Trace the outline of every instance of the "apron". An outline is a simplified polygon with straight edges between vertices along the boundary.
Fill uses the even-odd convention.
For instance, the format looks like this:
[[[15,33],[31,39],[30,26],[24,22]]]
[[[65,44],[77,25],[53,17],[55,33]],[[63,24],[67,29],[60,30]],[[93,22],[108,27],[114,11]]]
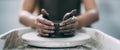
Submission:
[[[56,22],[61,21],[64,15],[68,12],[69,12],[74,9],[77,9],[77,11],[76,15],[80,15],[80,5],[81,1],[79,0],[41,0],[37,1],[39,2],[39,10],[44,9],[49,13],[50,20],[54,22]]]

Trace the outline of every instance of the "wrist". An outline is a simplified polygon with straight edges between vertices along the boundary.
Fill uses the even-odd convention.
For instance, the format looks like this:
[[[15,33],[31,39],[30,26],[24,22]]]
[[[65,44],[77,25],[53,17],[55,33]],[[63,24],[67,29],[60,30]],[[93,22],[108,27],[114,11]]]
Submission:
[[[33,17],[35,18],[32,18],[29,26],[33,28],[37,28],[36,27],[37,20],[36,22],[37,18],[38,17]]]

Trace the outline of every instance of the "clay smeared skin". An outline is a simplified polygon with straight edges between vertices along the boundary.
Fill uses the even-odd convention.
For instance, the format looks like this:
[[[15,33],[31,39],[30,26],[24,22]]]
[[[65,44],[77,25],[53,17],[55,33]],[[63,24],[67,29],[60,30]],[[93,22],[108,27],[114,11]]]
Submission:
[[[59,32],[60,25],[58,24],[60,23],[54,23],[54,28],[55,26],[54,33],[49,33],[49,35],[48,36],[44,36],[40,35],[40,36],[50,38],[62,38],[73,37],[75,32],[63,33],[65,32]],[[76,13],[76,9],[73,10],[67,14],[64,15],[63,21],[69,19],[71,19],[74,15]],[[43,14],[43,17],[49,20],[50,20],[50,19],[49,15],[45,14],[44,16]]]

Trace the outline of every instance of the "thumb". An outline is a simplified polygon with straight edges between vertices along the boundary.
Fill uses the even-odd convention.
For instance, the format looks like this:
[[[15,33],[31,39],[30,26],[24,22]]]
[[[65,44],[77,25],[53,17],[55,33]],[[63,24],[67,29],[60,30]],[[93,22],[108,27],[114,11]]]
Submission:
[[[41,12],[41,14],[49,16],[48,12],[44,9],[42,9]]]
[[[44,8],[43,10],[42,8],[41,13],[43,16],[43,18],[50,20],[50,18],[48,13]]]
[[[74,9],[72,11],[65,14],[63,18],[63,21],[68,19],[74,16],[76,16],[74,15],[78,12],[76,11],[78,10]]]

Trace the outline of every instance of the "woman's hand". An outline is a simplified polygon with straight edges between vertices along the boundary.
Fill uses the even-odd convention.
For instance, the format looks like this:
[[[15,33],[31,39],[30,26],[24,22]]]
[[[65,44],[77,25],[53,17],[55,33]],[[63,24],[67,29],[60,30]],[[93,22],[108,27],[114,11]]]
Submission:
[[[75,30],[80,28],[81,27],[79,23],[80,23],[78,20],[78,18],[74,16],[76,14],[77,10],[75,9],[72,10],[72,11],[65,14],[63,18],[63,20],[60,24],[60,32],[65,32],[69,33],[70,32],[74,32]]]
[[[70,18],[60,23],[61,28],[60,26],[60,32],[65,32],[66,33],[73,32],[78,29],[81,28],[79,24],[79,20],[78,22],[77,17],[74,17]]]
[[[38,17],[36,18],[35,22],[37,31],[39,32],[39,35],[46,36],[50,35],[48,34],[50,33],[54,33],[54,23],[51,21],[44,18],[42,17],[46,14],[48,13],[43,9],[42,10],[42,14]]]

